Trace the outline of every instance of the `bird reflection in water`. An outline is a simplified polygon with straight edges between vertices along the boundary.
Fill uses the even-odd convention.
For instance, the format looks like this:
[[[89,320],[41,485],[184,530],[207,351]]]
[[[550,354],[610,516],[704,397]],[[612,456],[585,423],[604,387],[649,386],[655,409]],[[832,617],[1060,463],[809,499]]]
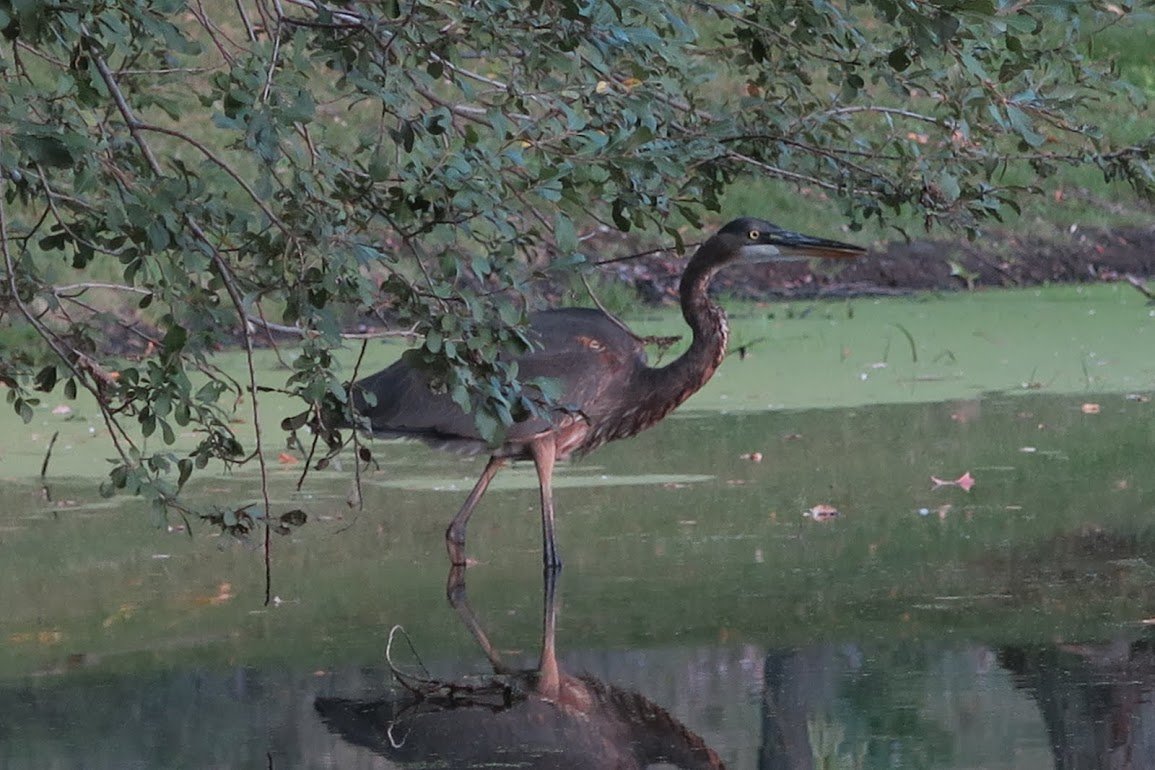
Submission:
[[[399,679],[406,686],[372,701],[318,697],[314,706],[329,729],[351,744],[361,746],[404,766],[470,768],[490,767],[583,770],[626,770],[660,765],[682,768],[725,768],[723,762],[711,748],[664,709],[642,696],[587,676],[573,676],[559,669],[555,645],[557,572],[544,571],[543,626],[539,664],[530,670],[516,670],[503,663],[468,603],[462,567],[451,568],[447,589],[448,599],[489,660],[495,674],[459,682]]]

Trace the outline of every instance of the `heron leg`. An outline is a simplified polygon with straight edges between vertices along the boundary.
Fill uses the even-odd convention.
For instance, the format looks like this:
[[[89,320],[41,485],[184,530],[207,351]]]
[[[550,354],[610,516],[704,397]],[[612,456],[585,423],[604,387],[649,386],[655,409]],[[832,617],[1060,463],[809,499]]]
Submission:
[[[480,477],[458,512],[451,521],[446,532],[446,546],[452,565],[465,565],[465,540],[467,523],[475,508],[498,470],[505,464],[505,460],[496,456],[491,456]]]
[[[500,655],[484,631],[469,602],[466,594],[465,571],[461,565],[452,565],[448,574],[446,592],[448,601],[472,635],[490,662],[494,672],[498,674],[512,674],[517,672],[501,660]]]
[[[541,506],[544,567],[548,570],[555,570],[561,567],[561,561],[557,554],[554,533],[554,508],[552,490],[552,475],[556,459],[557,450],[554,436],[548,435],[530,444],[538,476],[541,495]]]

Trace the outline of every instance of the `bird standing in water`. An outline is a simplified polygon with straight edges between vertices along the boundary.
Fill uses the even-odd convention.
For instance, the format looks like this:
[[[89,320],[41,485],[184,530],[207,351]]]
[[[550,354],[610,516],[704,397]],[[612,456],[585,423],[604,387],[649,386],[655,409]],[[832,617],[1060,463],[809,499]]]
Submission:
[[[432,391],[426,374],[402,360],[352,385],[353,406],[375,436],[417,439],[450,451],[490,452],[488,464],[446,531],[446,544],[452,564],[464,565],[467,522],[497,471],[510,460],[533,459],[540,486],[544,565],[554,570],[560,566],[554,535],[553,469],[557,460],[586,453],[610,441],[632,436],[660,421],[707,382],[724,358],[728,334],[725,312],[707,295],[711,279],[724,267],[741,262],[764,262],[802,257],[851,258],[865,252],[858,246],[791,232],[763,220],[742,217],[729,223],[699,247],[680,277],[680,300],[683,316],[692,331],[691,345],[680,357],[662,368],[649,367],[642,342],[605,312],[579,307],[534,312],[529,318],[532,349],[515,357],[519,379],[550,378],[560,386],[559,408],[548,418],[531,419],[510,425],[500,446],[488,446],[472,419],[448,394]]]

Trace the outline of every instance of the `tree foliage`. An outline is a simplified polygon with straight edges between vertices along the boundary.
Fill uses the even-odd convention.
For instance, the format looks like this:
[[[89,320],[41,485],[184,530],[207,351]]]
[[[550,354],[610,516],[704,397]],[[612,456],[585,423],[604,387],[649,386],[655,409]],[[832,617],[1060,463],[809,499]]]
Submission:
[[[1104,98],[1142,99],[1087,52],[1095,30],[1127,21],[1132,3],[1011,0],[666,3],[662,0],[398,0],[328,3],[319,0],[59,2],[52,0],[0,0],[0,247],[0,324],[33,329],[44,344],[0,349],[0,376],[10,404],[28,420],[40,392],[89,390],[101,407],[118,456],[107,489],[141,493],[165,510],[196,466],[263,458],[266,445],[246,446],[229,425],[238,403],[258,400],[256,376],[237,383],[213,367],[212,350],[237,342],[250,352],[268,328],[287,327],[301,336],[301,352],[284,384],[311,412],[282,426],[297,429],[345,402],[347,377],[333,357],[351,310],[424,340],[414,353],[490,435],[539,408],[536,389],[521,386],[496,352],[522,346],[528,282],[539,272],[582,269],[584,235],[595,227],[650,230],[677,245],[736,179],[755,174],[822,188],[839,197],[851,226],[905,212],[971,230],[1010,207],[1027,191],[1002,181],[1007,165],[1025,162],[1041,177],[1063,164],[1090,164],[1150,195],[1152,142],[1114,147],[1093,120]],[[108,330],[118,327],[148,343],[152,355],[109,368]],[[189,457],[169,451],[178,427],[201,430],[201,443]],[[98,289],[133,297],[138,314],[89,300]]]

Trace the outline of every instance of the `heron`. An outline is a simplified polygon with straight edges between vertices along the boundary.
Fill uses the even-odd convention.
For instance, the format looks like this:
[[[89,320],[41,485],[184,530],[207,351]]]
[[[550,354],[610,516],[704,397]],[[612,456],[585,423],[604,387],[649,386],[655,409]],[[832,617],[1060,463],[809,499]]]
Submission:
[[[352,384],[352,402],[361,422],[377,437],[417,439],[444,450],[490,455],[478,480],[446,529],[446,546],[452,565],[465,565],[466,525],[496,473],[510,461],[533,460],[540,492],[543,562],[546,569],[561,568],[555,540],[555,517],[552,481],[556,461],[583,455],[608,442],[632,436],[656,424],[706,384],[725,357],[728,334],[726,312],[709,297],[710,281],[725,267],[742,262],[767,262],[811,257],[852,258],[866,251],[854,245],[789,231],[762,219],[743,217],[731,221],[701,244],[684,268],[679,289],[681,312],[692,333],[690,345],[677,359],[662,367],[649,366],[643,342],[617,319],[600,310],[584,308],[547,309],[528,315],[530,350],[513,356],[520,381],[549,377],[560,388],[559,406],[545,415],[509,425],[499,445],[490,446],[479,432],[473,417],[446,393],[433,390],[427,373],[405,359]]]

